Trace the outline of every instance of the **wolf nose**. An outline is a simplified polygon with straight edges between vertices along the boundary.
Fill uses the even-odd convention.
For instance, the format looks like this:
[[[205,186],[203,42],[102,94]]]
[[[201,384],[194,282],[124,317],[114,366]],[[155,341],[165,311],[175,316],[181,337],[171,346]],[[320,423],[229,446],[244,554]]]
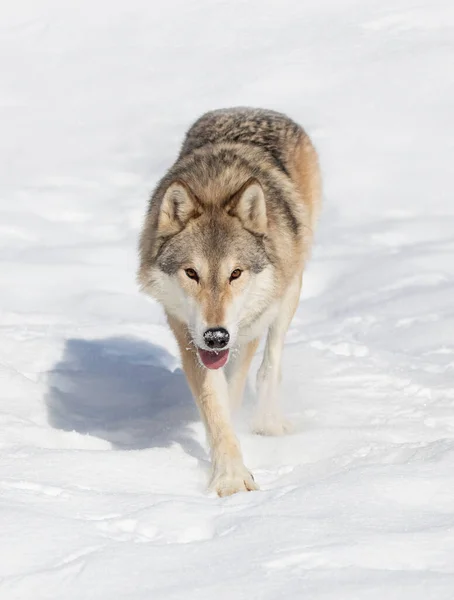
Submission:
[[[224,348],[228,344],[230,336],[228,331],[224,328],[210,328],[203,333],[204,340],[206,344],[209,348],[214,350]]]

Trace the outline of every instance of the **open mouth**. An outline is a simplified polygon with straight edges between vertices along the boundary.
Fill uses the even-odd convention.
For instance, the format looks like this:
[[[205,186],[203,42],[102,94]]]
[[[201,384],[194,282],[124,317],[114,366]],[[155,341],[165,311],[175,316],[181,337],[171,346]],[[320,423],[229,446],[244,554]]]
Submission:
[[[224,366],[227,362],[229,355],[229,349],[220,350],[216,351],[209,351],[198,348],[199,357],[204,366],[209,369],[218,369]]]

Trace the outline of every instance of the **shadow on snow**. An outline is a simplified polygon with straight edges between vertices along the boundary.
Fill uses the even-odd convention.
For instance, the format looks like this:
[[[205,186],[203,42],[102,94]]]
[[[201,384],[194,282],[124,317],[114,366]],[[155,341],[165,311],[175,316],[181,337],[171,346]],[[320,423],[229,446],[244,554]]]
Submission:
[[[194,438],[190,425],[199,419],[198,414],[181,369],[172,370],[175,360],[164,348],[142,340],[131,338],[113,337],[97,340],[69,339],[66,343],[62,358],[49,373],[47,398],[46,399],[50,424],[55,428],[88,434],[105,439],[118,449],[140,449],[156,447],[168,447],[178,442],[185,452],[203,462],[207,460],[206,452]]]

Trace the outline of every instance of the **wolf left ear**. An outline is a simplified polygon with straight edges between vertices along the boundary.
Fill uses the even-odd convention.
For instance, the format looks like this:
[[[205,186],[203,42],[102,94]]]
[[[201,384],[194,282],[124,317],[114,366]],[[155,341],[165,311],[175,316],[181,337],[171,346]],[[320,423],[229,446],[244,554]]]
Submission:
[[[238,217],[246,228],[254,233],[262,235],[266,233],[267,229],[267,223],[266,202],[263,190],[259,182],[255,179],[251,179],[246,183],[227,206],[228,212],[230,215]]]
[[[158,231],[159,235],[164,236],[174,235],[183,229],[189,220],[200,215],[200,211],[196,201],[187,187],[180,182],[173,182],[168,188],[165,193],[161,204],[158,225]]]

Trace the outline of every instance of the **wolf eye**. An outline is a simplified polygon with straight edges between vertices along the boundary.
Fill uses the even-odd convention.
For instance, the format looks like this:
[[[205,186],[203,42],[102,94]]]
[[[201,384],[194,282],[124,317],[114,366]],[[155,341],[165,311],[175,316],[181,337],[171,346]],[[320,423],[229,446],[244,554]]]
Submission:
[[[230,277],[230,281],[237,279],[241,276],[242,272],[240,269],[236,269],[231,273]]]
[[[185,272],[188,277],[198,282],[199,281],[199,277],[197,273],[194,269],[190,268],[186,269],[185,268]]]

